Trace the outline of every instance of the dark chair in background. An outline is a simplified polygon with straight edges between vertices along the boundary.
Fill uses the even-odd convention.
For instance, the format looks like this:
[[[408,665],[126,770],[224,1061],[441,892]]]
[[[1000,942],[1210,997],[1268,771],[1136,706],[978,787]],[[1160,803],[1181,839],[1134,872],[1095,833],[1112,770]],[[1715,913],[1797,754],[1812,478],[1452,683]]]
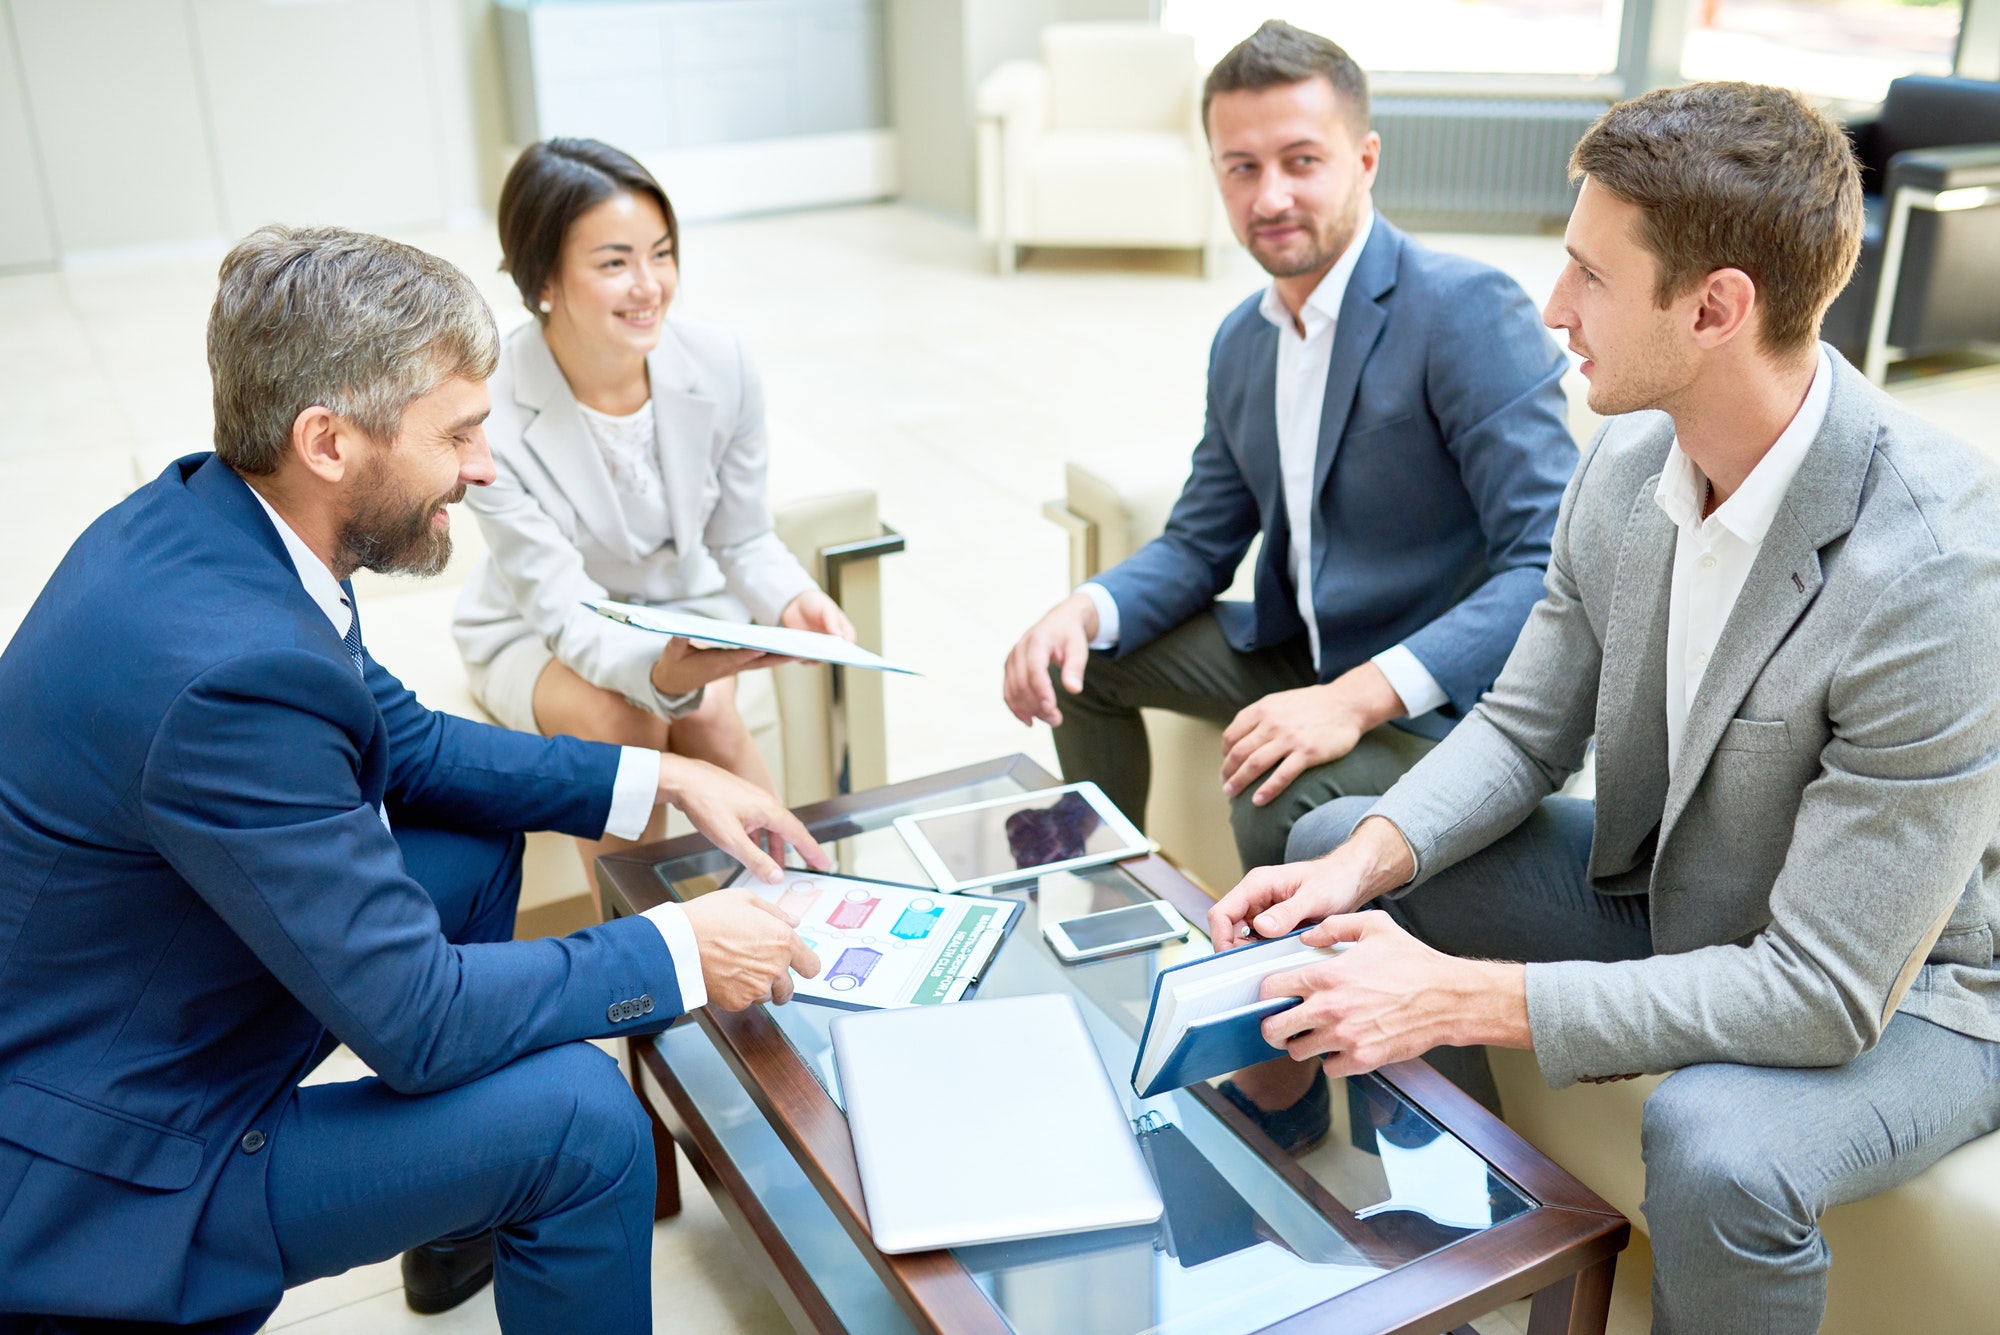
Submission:
[[[1877,117],[1848,125],[1862,167],[1868,219],[1856,275],[1830,308],[1822,335],[1879,385],[1890,361],[1984,344],[2000,346],[2000,82],[1959,77],[1907,76],[1893,82]]]

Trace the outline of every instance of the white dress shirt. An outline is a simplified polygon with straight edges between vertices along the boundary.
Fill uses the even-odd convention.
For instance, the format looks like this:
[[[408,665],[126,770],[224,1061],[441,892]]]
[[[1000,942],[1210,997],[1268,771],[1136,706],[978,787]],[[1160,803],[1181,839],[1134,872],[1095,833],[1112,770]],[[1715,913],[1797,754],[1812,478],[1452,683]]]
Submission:
[[[1299,613],[1306,626],[1311,658],[1316,672],[1320,661],[1320,632],[1313,602],[1311,550],[1315,471],[1323,406],[1340,307],[1353,272],[1372,231],[1374,215],[1370,209],[1346,249],[1304,303],[1296,324],[1273,283],[1263,294],[1259,312],[1279,330],[1274,405],[1284,503],[1291,536],[1286,565],[1295,585]],[[1398,644],[1372,657],[1404,705],[1406,716],[1425,713],[1447,702],[1447,696],[1407,646]],[[1119,641],[1120,620],[1115,601],[1103,586],[1093,582],[1080,586],[1097,611],[1100,631],[1089,647],[1108,650]]]
[[[1664,464],[1654,499],[1678,529],[1672,575],[1667,635],[1666,696],[1669,776],[1673,773],[1691,705],[1763,541],[1796,474],[1827,416],[1833,370],[1822,346],[1812,383],[1797,414],[1731,497],[1703,519],[1709,483],[1675,441]]]
[[[633,840],[643,833],[658,795],[660,752],[623,746],[615,777],[611,806],[603,834]],[[333,573],[255,488],[250,489],[275,527],[306,592],[328,618],[336,635],[344,640],[355,614]],[[680,904],[667,903],[642,912],[660,932],[673,958],[683,1013],[704,1005],[707,999],[697,940]],[[378,806],[378,813],[387,827],[386,811]]]

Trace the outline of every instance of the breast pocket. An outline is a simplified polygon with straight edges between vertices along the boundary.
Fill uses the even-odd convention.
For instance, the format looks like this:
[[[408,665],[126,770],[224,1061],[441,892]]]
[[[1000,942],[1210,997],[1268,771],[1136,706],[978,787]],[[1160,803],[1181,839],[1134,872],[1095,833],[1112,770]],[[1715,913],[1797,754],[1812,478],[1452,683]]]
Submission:
[[[1346,425],[1345,436],[1350,439],[1403,426],[1411,421],[1415,415],[1411,412],[1405,411],[1386,416],[1362,420],[1352,420]]]
[[[1782,720],[1762,721],[1738,717],[1731,719],[1717,745],[1719,751],[1782,753],[1791,749],[1788,723]]]

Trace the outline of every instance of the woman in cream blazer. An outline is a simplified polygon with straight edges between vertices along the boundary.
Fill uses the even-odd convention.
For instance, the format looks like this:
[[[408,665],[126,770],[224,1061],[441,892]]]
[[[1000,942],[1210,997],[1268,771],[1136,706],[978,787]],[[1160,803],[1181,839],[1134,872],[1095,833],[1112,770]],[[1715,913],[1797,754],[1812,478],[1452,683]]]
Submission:
[[[500,206],[504,263],[537,318],[508,336],[489,387],[492,409],[485,425],[497,479],[466,496],[489,548],[455,608],[454,631],[475,695],[503,725],[691,754],[770,786],[771,780],[734,706],[733,674],[772,661],[752,651],[703,650],[599,617],[582,601],[609,599],[839,634],[852,639],[852,627],[773,532],[764,497],[768,449],[760,381],[738,339],[728,331],[666,315],[677,284],[677,231],[666,195],[635,160],[595,141],[553,140],[527,149],[508,176]]]

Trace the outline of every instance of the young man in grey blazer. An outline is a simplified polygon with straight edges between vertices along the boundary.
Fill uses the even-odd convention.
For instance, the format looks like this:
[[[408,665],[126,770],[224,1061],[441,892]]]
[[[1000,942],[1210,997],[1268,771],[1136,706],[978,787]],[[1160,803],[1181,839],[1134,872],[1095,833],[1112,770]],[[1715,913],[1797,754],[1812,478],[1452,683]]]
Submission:
[[[2000,800],[2000,478],[1966,446],[1909,415],[1815,339],[1822,314],[1851,272],[1863,227],[1858,173],[1841,130],[1793,93],[1747,84],[1692,84],[1614,106],[1574,150],[1583,189],[1566,235],[1570,260],[1544,314],[1585,358],[1593,409],[1612,417],[1582,460],[1558,522],[1546,589],[1500,679],[1461,727],[1378,802],[1334,802],[1296,825],[1286,865],[1250,874],[1210,915],[1218,944],[1319,920],[1308,941],[1354,943],[1338,958],[1271,981],[1266,993],[1306,998],[1265,1028],[1293,1057],[1342,1075],[1449,1046],[1531,1046],[1550,1085],[1672,1071],[1645,1104],[1643,1132],[1657,1332],[1813,1332],[1822,1316],[1829,1253],[1816,1224],[1825,1208],[1885,1191],[2000,1123],[2000,974],[1993,965]],[[1597,735],[1597,802],[1553,797]]]
[[[1050,723],[1066,778],[1096,781],[1130,817],[1144,820],[1151,768],[1141,707],[1164,708],[1226,724],[1220,775],[1244,867],[1279,863],[1294,819],[1336,796],[1382,793],[1457,722],[1496,677],[1540,591],[1562,489],[1577,462],[1559,382],[1566,364],[1519,285],[1488,265],[1422,247],[1375,213],[1370,198],[1381,142],[1369,128],[1367,76],[1336,44],[1274,19],[1225,56],[1207,76],[1203,112],[1218,185],[1235,233],[1273,280],[1224,319],[1211,349],[1206,427],[1163,535],[1059,603],[1023,635],[1006,660],[1004,697],[1017,719]],[[1218,600],[1260,533],[1253,602]]]

